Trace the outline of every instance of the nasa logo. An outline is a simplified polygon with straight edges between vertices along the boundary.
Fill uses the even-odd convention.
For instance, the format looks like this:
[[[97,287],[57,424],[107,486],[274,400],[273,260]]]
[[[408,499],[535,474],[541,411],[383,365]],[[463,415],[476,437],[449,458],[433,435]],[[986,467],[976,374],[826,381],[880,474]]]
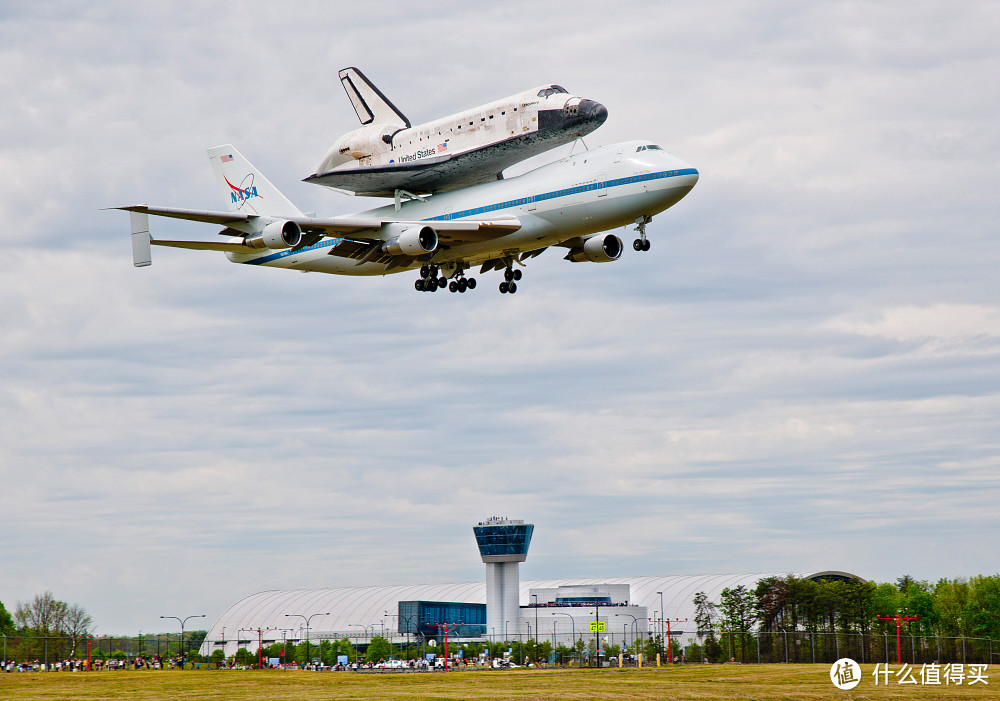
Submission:
[[[241,206],[246,203],[251,199],[260,196],[253,182],[253,174],[248,174],[239,187],[233,184],[224,176],[225,181],[231,189],[231,200],[232,204],[238,204]]]
[[[233,204],[235,203],[253,198],[254,197],[260,197],[255,187],[252,186],[244,189],[235,188],[231,195]]]

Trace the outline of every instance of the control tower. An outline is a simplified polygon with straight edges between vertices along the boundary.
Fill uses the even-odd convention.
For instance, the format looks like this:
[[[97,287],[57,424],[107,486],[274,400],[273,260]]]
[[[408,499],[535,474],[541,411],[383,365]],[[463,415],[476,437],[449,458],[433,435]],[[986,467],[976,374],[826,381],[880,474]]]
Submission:
[[[474,527],[474,532],[482,560],[486,564],[487,634],[494,640],[501,639],[520,630],[519,563],[525,561],[534,527],[531,523],[526,525],[523,520],[511,520],[499,517],[492,517]]]

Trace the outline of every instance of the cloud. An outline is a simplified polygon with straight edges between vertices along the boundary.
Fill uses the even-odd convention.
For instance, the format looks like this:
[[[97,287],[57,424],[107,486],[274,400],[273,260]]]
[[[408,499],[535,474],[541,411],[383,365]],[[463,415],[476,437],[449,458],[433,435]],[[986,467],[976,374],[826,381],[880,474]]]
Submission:
[[[216,615],[243,595],[269,588],[475,580],[483,576],[469,527],[496,512],[538,525],[524,578],[843,569],[878,580],[994,573],[1000,564],[981,536],[997,525],[998,315],[995,296],[998,144],[995,36],[1000,17],[989,2],[944,9],[936,3],[806,5],[777,1],[715,5],[621,3],[612,22],[600,3],[551,3],[525,23],[525,2],[477,8],[454,2],[418,10],[387,2],[344,13],[326,2],[296,5],[202,3],[9,6],[0,21],[4,144],[0,151],[6,254],[0,279],[0,523],[8,537],[5,563],[18,576],[0,585],[7,606],[46,590],[87,607],[104,633],[149,629],[176,609]],[[700,168],[701,180],[690,196],[649,225],[653,251],[604,265],[569,264],[551,250],[529,264],[517,296],[497,294],[495,274],[465,295],[417,295],[410,275],[358,279],[233,266],[217,254],[157,249],[148,270],[130,266],[127,216],[100,208],[138,202],[212,209],[221,204],[203,149],[233,142],[303,210],[335,215],[375,205],[300,183],[339,135],[356,126],[335,71],[359,65],[414,122],[553,81],[607,104],[611,117],[587,144],[648,137]],[[212,227],[155,220],[159,235],[211,236]]]

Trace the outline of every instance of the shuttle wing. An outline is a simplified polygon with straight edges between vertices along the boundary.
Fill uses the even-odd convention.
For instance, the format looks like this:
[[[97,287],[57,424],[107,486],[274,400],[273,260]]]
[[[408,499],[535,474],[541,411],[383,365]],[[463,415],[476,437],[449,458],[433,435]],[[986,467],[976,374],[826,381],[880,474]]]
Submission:
[[[420,193],[445,192],[500,179],[500,173],[507,164],[489,162],[493,149],[482,149],[477,151],[424,159],[414,163],[401,163],[353,168],[340,168],[308,176],[303,182],[318,184],[355,195],[391,197],[397,189]]]

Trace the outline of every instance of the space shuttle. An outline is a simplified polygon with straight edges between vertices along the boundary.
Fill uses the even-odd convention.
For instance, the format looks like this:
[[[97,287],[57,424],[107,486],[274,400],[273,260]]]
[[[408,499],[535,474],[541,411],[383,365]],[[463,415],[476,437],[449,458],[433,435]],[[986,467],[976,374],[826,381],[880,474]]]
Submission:
[[[571,95],[560,85],[544,85],[468,110],[415,126],[402,113],[358,68],[350,67],[339,71],[340,80],[362,124],[361,128],[343,135],[334,143],[313,174],[303,180],[353,195],[390,197],[415,196],[458,189],[501,179],[503,170],[521,161],[591,133],[607,120],[607,109],[596,101]]]

